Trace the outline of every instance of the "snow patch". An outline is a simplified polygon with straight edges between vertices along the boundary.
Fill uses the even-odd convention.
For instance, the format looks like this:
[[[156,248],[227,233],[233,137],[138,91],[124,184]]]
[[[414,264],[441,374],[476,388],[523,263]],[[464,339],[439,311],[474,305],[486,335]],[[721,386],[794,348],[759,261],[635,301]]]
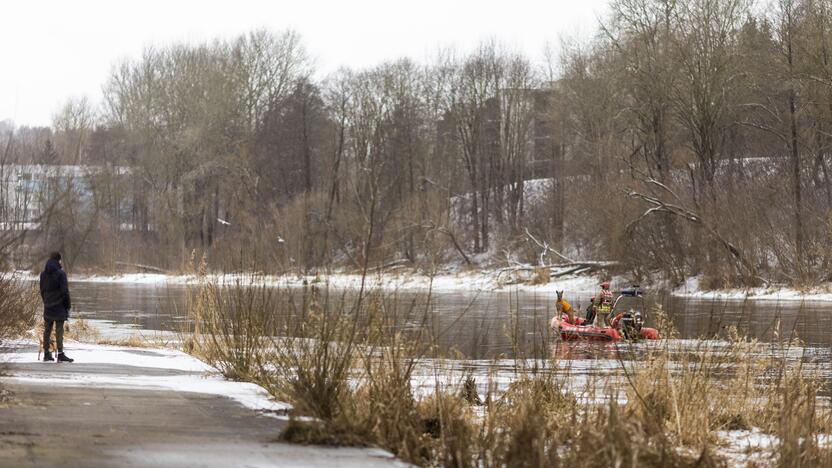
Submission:
[[[161,348],[135,348],[72,342],[66,352],[79,363],[128,366],[137,368],[137,373],[128,375],[116,373],[72,373],[50,374],[43,372],[14,371],[2,379],[27,382],[37,384],[77,387],[148,389],[210,394],[228,397],[253,410],[271,412],[288,410],[291,406],[286,403],[274,401],[263,388],[255,384],[225,380],[218,371],[209,365],[181,351]],[[21,350],[37,348],[37,342],[19,340],[4,343],[3,351],[0,355],[0,362],[21,363],[38,362],[38,353]],[[145,375],[140,372],[140,368],[180,371],[182,374],[162,375]],[[54,365],[45,362],[44,366]]]
[[[508,276],[501,276],[491,269],[450,274],[441,274],[433,276],[414,273],[401,273],[369,274],[365,280],[365,287],[407,291],[468,292],[488,292],[504,290],[547,293],[553,293],[557,290],[564,290],[572,294],[596,291],[600,280],[594,276],[578,275],[569,275],[554,279],[546,284],[535,285],[522,283],[506,283]],[[311,285],[324,285],[338,289],[356,289],[361,286],[362,278],[361,274],[335,273],[324,275],[264,275],[249,273],[251,274],[213,274],[202,278],[192,275],[131,274],[108,276],[94,276],[70,275],[70,283],[97,283],[159,285],[193,285],[205,280],[222,284],[253,284],[280,287],[299,287]]]
[[[672,291],[673,296],[703,299],[732,299],[736,300],[753,299],[757,301],[784,301],[794,302],[805,301],[832,302],[832,283],[806,290],[800,290],[783,286],[760,287],[756,288],[707,290],[701,287],[699,279],[695,277],[686,279],[685,284]]]

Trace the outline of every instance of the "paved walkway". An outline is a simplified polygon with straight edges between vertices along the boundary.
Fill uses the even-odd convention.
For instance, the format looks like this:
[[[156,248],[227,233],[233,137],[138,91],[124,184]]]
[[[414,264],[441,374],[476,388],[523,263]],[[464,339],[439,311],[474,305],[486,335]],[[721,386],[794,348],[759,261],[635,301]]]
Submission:
[[[85,363],[79,359],[71,364],[36,362],[36,346],[18,346],[11,363],[3,364],[5,376],[0,378],[0,387],[11,392],[10,398],[0,402],[0,466],[29,467],[59,466],[64,467],[98,466],[167,467],[179,466],[208,467],[323,466],[389,466],[399,464],[382,450],[304,446],[274,442],[286,421],[248,408],[233,399],[221,395],[130,384],[131,379],[169,381],[173,379],[202,378],[200,372],[110,363]],[[109,348],[108,352],[140,353],[153,351]]]

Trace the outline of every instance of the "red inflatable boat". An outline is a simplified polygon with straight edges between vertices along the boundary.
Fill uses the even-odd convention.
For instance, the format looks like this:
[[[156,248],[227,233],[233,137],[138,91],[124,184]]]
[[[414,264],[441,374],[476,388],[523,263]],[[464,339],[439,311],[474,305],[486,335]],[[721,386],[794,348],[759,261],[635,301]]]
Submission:
[[[552,329],[560,334],[561,339],[565,341],[619,341],[623,339],[634,340],[644,339],[653,340],[661,339],[657,329],[642,326],[642,318],[640,309],[643,309],[643,299],[640,288],[635,287],[621,291],[612,308],[614,315],[610,322],[612,326],[602,327],[586,325],[583,318],[576,317],[571,322],[566,314],[554,317],[551,322]],[[640,300],[639,308],[633,308],[633,299]]]
[[[552,319],[552,327],[559,332],[561,339],[565,341],[619,341],[625,338],[625,333],[619,325],[620,321],[613,320],[613,324],[617,327],[598,327],[590,325],[584,325],[584,319],[575,317],[575,324],[569,322],[567,315],[564,314],[559,320]],[[648,327],[642,327],[636,331],[634,328],[632,335],[637,339],[644,339],[655,340],[660,339],[660,335],[656,329]],[[619,318],[624,314],[620,314],[615,318]]]
[[[575,318],[576,324],[569,323],[568,318],[565,314],[556,326],[559,331],[561,339],[565,341],[619,341],[621,337],[620,333],[615,329],[611,327],[597,327],[590,325],[583,325],[583,319],[579,318]]]

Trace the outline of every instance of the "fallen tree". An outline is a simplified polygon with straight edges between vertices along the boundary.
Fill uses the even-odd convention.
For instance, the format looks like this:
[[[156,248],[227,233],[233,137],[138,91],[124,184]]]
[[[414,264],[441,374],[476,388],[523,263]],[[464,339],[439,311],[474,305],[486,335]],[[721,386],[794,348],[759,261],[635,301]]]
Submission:
[[[769,283],[765,279],[757,276],[753,268],[740,248],[721,233],[719,229],[701,215],[696,210],[686,207],[684,202],[678,194],[665,184],[652,177],[642,174],[642,180],[654,193],[648,194],[632,189],[625,189],[624,192],[628,197],[640,200],[646,203],[648,207],[639,217],[628,223],[626,230],[631,231],[639,223],[657,213],[666,213],[698,226],[719,245],[730,254],[737,272],[743,277]]]
[[[616,267],[621,265],[620,261],[608,260],[578,260],[572,259],[552,248],[547,242],[539,240],[531,234],[526,227],[525,232],[528,239],[535,243],[542,250],[540,256],[540,264],[537,268],[563,268],[576,267],[585,268],[589,270],[595,270]],[[561,260],[560,262],[547,264],[545,260],[548,253],[553,254]]]
[[[508,258],[508,262],[514,264],[495,270],[495,281],[499,281],[504,275],[516,275],[523,272],[547,271],[549,278],[556,278],[574,274],[574,275],[599,271],[621,266],[621,262],[610,260],[579,260],[573,259],[552,248],[546,241],[542,241],[535,237],[526,227],[525,232],[527,239],[540,248],[539,265],[534,265],[517,262],[513,262]],[[551,255],[561,261],[547,262],[547,258]]]

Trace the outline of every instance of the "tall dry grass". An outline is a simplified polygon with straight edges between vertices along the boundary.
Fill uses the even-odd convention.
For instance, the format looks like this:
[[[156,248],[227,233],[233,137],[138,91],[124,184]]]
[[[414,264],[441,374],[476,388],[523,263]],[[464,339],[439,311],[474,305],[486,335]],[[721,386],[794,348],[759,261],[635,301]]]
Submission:
[[[271,315],[265,312],[271,310],[272,291],[262,286],[243,287],[239,282],[232,287],[224,288],[212,283],[207,283],[196,289],[189,289],[187,300],[189,321],[193,328],[189,330],[192,338],[186,341],[187,350],[202,357],[215,365],[227,377],[234,380],[250,380],[255,378],[258,367],[258,359],[262,358],[264,349],[268,342],[267,338],[275,331]]]
[[[35,323],[37,317],[39,298],[36,289],[6,273],[0,273],[0,349],[6,340],[22,337]],[[8,390],[3,389],[0,382],[0,407],[13,397]],[[3,362],[0,360],[0,375],[2,372]]]
[[[19,280],[8,274],[0,273],[0,345],[5,340],[21,336],[34,326],[38,313],[39,298],[36,289],[25,282]]]
[[[804,354],[795,366],[787,366],[784,359],[772,363],[767,384],[767,404],[763,413],[764,419],[761,424],[767,431],[776,435],[778,440],[777,455],[777,465],[785,467],[801,467],[832,466],[832,413],[829,406],[828,383],[818,378],[806,377]],[[780,344],[780,354],[785,354],[792,343]],[[820,398],[821,393],[825,391],[827,396]]]
[[[407,461],[424,466],[648,466],[722,466],[734,462],[721,451],[741,431],[757,428],[776,437],[778,445],[766,460],[781,466],[829,466],[830,451],[820,436],[832,432],[828,405],[820,405],[823,382],[794,359],[792,343],[772,347],[729,333],[728,340],[702,341],[692,348],[672,339],[650,346],[618,347],[619,363],[615,373],[583,377],[571,371],[569,361],[516,359],[516,374],[507,386],[491,373],[484,392],[477,392],[474,380],[444,372],[430,308],[403,304],[393,294],[372,290],[359,297],[312,288],[290,290],[235,284],[223,286],[204,282],[189,295],[195,323],[192,348],[231,377],[254,381],[294,407],[282,438],[292,442],[379,446]],[[671,323],[660,310],[654,312],[665,336],[674,336]],[[414,383],[426,375],[433,375],[428,388],[415,388]]]

